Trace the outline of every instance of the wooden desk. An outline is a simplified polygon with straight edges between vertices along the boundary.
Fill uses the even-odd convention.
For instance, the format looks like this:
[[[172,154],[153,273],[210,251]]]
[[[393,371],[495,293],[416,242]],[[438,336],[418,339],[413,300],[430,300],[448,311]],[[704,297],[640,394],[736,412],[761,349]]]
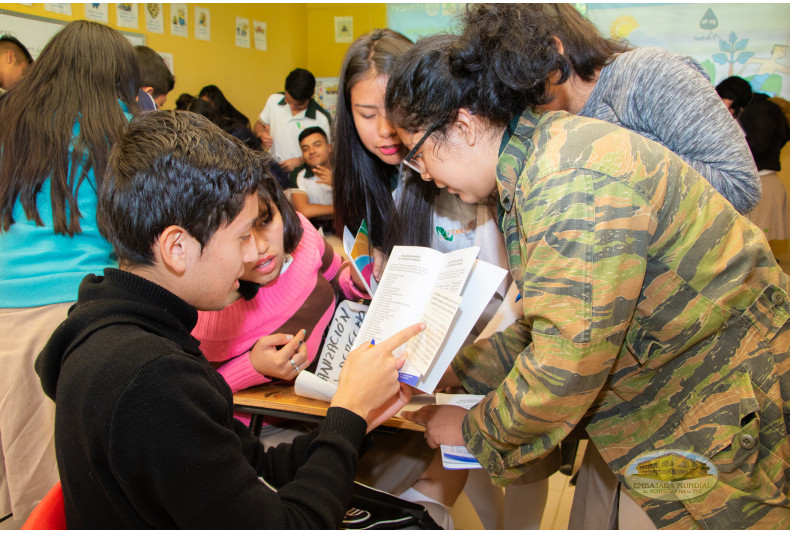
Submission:
[[[251,414],[252,418],[250,428],[257,436],[260,432],[262,416],[267,415],[281,418],[298,420],[310,422],[319,422],[324,419],[330,403],[296,395],[291,384],[268,384],[244,390],[234,394],[234,405],[236,410]],[[423,432],[425,427],[400,417],[392,417],[383,426],[400,429],[405,429]]]

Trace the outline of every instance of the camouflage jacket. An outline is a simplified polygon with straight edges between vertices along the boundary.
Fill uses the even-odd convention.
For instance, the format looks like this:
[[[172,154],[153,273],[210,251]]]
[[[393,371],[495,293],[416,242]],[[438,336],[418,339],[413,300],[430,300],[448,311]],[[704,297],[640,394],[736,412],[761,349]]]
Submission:
[[[559,444],[575,426],[582,425],[613,471],[658,527],[690,528],[790,527],[790,443],[786,434],[790,417],[790,280],[777,265],[762,233],[743,217],[694,170],[666,148],[629,131],[604,122],[559,112],[537,116],[525,111],[499,156],[497,181],[510,268],[522,296],[524,317],[504,331],[463,350],[452,364],[468,391],[487,395],[465,418],[462,429],[467,445],[498,484],[506,484]],[[625,483],[626,468],[639,455],[654,450],[685,450],[704,456],[717,467],[718,480],[707,494],[681,501],[646,498]]]

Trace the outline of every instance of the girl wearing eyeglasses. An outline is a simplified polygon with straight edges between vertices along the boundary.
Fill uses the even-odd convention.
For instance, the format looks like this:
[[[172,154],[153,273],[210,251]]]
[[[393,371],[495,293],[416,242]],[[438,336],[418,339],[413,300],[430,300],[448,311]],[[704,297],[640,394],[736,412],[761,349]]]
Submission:
[[[466,445],[500,486],[517,478],[577,429],[585,430],[616,481],[617,493],[606,509],[621,528],[787,528],[790,524],[790,494],[786,480],[790,458],[786,410],[790,397],[790,323],[790,279],[775,262],[765,237],[685,161],[658,143],[607,122],[539,108],[550,99],[544,87],[518,80],[530,58],[503,32],[479,32],[476,39],[444,34],[421,39],[398,63],[390,77],[385,101],[387,116],[425,170],[420,177],[452,191],[469,203],[497,194],[511,273],[521,291],[522,317],[508,328],[463,350],[451,365],[463,388],[486,397],[468,412],[453,406],[427,406],[409,416],[425,426],[429,445]],[[686,475],[703,482],[687,493]]]

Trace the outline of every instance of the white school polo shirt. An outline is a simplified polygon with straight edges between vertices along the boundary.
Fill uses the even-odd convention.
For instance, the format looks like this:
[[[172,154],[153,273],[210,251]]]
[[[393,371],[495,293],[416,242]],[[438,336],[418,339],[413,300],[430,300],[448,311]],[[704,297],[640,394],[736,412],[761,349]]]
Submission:
[[[330,119],[330,114],[312,99],[310,100],[307,108],[294,116],[284,97],[284,93],[275,93],[270,96],[259,116],[259,121],[264,124],[269,125],[273,141],[272,153],[278,161],[300,157],[302,155],[298,139],[300,133],[307,128],[317,126],[322,128],[331,142]]]

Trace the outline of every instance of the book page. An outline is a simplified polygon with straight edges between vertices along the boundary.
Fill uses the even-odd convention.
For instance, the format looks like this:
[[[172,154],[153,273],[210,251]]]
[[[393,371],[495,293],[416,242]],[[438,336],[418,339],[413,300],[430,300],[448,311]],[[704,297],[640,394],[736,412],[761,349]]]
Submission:
[[[410,367],[404,372],[402,368],[401,374],[409,373],[412,366],[419,375],[425,374],[433,361],[434,357],[442,345],[460,304],[462,300],[461,296],[442,289],[435,289],[422,316],[422,320],[427,325],[423,333],[411,339],[407,345],[408,358],[407,363]]]
[[[430,368],[421,375],[415,373],[409,376],[402,367],[400,380],[428,394],[432,393],[447,368],[463,345],[469,333],[472,329],[506,274],[506,270],[481,260],[476,260],[461,294],[462,300],[451,326],[439,351],[435,356]]]
[[[428,248],[420,247],[405,247],[399,246],[394,248],[378,286],[364,321],[352,349],[374,340],[383,340],[411,325],[420,322],[429,301],[433,285],[443,262],[443,253]]]
[[[469,247],[449,252],[444,255],[444,263],[442,269],[437,278],[435,286],[437,288],[443,289],[457,295],[460,294],[467,280],[469,273],[473,267],[479,252],[479,247]]]

